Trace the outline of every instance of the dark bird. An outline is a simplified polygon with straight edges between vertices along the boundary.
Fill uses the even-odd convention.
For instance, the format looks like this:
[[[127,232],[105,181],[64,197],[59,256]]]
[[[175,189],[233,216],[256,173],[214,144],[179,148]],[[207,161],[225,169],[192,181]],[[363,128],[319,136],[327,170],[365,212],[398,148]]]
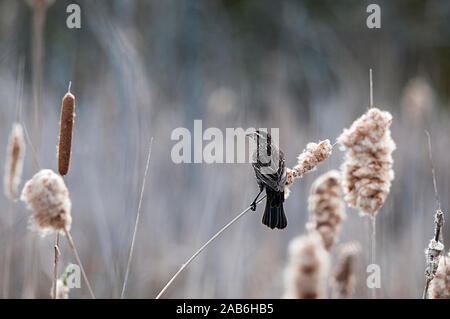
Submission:
[[[285,155],[276,145],[272,143],[271,135],[266,132],[257,130],[246,135],[250,137],[256,142],[257,146],[252,157],[252,164],[260,191],[251,205],[251,210],[256,211],[256,203],[261,193],[265,189],[267,194],[266,203],[264,214],[261,222],[272,229],[276,228],[283,229],[287,226],[287,219],[283,208],[284,198],[284,192],[286,181],[286,172]]]

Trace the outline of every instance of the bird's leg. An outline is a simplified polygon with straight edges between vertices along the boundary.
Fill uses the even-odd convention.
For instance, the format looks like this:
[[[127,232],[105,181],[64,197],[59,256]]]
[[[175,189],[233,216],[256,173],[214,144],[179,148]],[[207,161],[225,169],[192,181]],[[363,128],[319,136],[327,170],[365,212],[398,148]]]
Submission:
[[[260,191],[257,195],[254,200],[251,204],[250,206],[252,211],[255,211],[256,209],[256,203],[260,195],[263,191],[264,190],[264,186],[262,185],[260,185]]]

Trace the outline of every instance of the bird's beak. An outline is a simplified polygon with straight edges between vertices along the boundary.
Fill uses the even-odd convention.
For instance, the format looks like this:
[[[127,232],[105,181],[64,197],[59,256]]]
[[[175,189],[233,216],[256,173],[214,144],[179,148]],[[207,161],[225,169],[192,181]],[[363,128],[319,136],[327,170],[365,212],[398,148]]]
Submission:
[[[253,138],[254,134],[254,132],[249,132],[251,133],[247,133],[246,136],[246,137]]]

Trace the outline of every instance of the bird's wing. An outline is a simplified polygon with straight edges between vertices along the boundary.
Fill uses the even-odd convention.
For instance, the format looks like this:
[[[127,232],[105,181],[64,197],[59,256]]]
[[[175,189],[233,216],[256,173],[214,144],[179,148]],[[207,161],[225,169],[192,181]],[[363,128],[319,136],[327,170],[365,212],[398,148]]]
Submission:
[[[286,180],[286,171],[285,160],[283,152],[280,150],[279,160],[279,164],[276,171],[272,167],[261,165],[261,163],[259,162],[252,163],[255,172],[256,178],[260,180],[267,186],[276,191],[283,191],[285,186]]]

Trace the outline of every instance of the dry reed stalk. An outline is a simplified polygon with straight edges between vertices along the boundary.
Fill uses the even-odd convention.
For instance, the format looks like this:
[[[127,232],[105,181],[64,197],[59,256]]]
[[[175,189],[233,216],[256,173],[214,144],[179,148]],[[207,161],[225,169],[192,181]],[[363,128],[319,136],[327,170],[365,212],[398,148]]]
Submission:
[[[285,289],[284,298],[295,299],[318,299],[326,297],[326,285],[329,268],[329,253],[325,248],[320,235],[316,232],[312,232],[307,235],[298,237],[292,240],[289,246],[289,262],[285,270]]]
[[[59,254],[60,256],[59,248],[60,236],[59,232],[57,232],[56,237],[54,248],[54,258],[53,273],[52,290],[51,295],[53,299],[57,299],[58,293],[57,295],[58,284],[57,275],[58,277],[58,272]]]
[[[7,158],[5,167],[4,188],[5,194],[10,200],[14,200],[18,193],[18,189],[19,185],[20,185],[23,167],[23,162],[25,154],[25,144],[22,125],[16,122],[13,125],[9,138],[7,150]]]
[[[55,0],[26,0],[32,11],[31,37],[32,67],[32,92],[34,111],[34,122],[33,135],[36,139],[37,146],[39,149],[40,142],[38,135],[40,123],[40,110],[42,90],[43,69],[45,52],[44,37],[46,14],[48,8]]]
[[[441,258],[434,278],[431,282],[429,290],[429,298],[434,299],[450,299],[450,252],[448,255]]]
[[[75,98],[73,94],[71,94],[70,89],[71,83],[69,83],[68,93],[63,97],[61,110],[60,129],[58,151],[58,163],[57,161],[58,172],[63,176],[67,174],[69,170],[72,146],[73,128],[74,123],[75,107]]]
[[[50,292],[52,299],[68,299],[69,297],[70,288],[69,288],[67,280],[70,273],[71,273],[71,269],[69,268],[70,264],[69,264],[64,272],[61,277],[57,279],[56,283],[56,290],[55,290],[52,285],[52,288]]]
[[[72,237],[69,231],[70,230],[64,229],[64,234],[66,235],[66,239],[68,240],[69,245],[73,252],[77,262],[80,267],[82,274],[87,286],[89,292],[92,299],[95,299],[95,296],[91,287],[90,283],[88,279],[82,263]]]
[[[137,232],[140,216],[143,197],[146,182],[149,165],[152,147],[153,141],[153,136],[150,141],[149,148],[146,165],[141,190],[136,219],[135,224],[129,255],[127,263],[125,275],[121,295],[121,299],[123,299],[125,295],[125,292],[129,274],[132,258],[134,250],[134,246]]]
[[[353,294],[356,283],[355,269],[357,257],[361,250],[361,245],[357,242],[349,242],[342,245],[339,250],[338,255],[338,261],[334,271],[331,285],[333,298],[345,298],[349,297]]]
[[[188,265],[204,250],[206,249],[208,245],[212,242],[218,237],[227,229],[238,220],[242,217],[249,211],[251,211],[251,205],[242,212],[234,218],[228,223],[223,227],[214,235],[203,245],[183,264],[181,266],[179,269],[158,294],[155,299],[159,299],[172,284],[175,280]],[[268,195],[264,195],[255,203],[258,204],[265,199]]]
[[[324,161],[331,153],[332,147],[328,139],[317,144],[313,143],[309,143],[303,153],[298,156],[298,164],[291,170],[287,169],[287,173],[288,177],[285,190],[285,194],[288,194],[288,186],[290,186],[294,183],[294,179],[300,177],[315,168],[319,162]],[[251,211],[252,206],[249,206],[218,231],[187,260],[172,277],[158,294],[155,299],[159,299],[172,284],[175,280],[194,259],[228,228],[242,217],[248,212]],[[264,195],[254,204],[258,204],[268,196]]]
[[[428,291],[431,283],[436,276],[437,271],[440,264],[441,255],[444,250],[444,246],[441,241],[442,235],[442,230],[444,223],[444,214],[441,209],[439,194],[437,190],[437,184],[435,170],[432,155],[431,137],[429,132],[425,130],[427,136],[428,146],[428,151],[429,159],[431,167],[434,192],[436,204],[436,211],[434,217],[434,238],[430,242],[425,252],[426,262],[427,266],[425,272],[425,278],[426,278],[424,291],[423,292],[422,298],[426,299],[429,295]]]
[[[52,300],[53,299],[68,299],[69,297],[69,292],[70,290],[66,283],[65,283],[63,279],[57,279],[56,289],[55,290],[52,286],[51,293]]]
[[[326,249],[329,250],[337,243],[342,221],[346,218],[345,207],[344,203],[341,198],[340,174],[337,170],[332,170],[322,175],[315,180],[311,188],[310,195],[308,199],[309,221],[306,226],[309,231],[317,231],[321,236]]]

